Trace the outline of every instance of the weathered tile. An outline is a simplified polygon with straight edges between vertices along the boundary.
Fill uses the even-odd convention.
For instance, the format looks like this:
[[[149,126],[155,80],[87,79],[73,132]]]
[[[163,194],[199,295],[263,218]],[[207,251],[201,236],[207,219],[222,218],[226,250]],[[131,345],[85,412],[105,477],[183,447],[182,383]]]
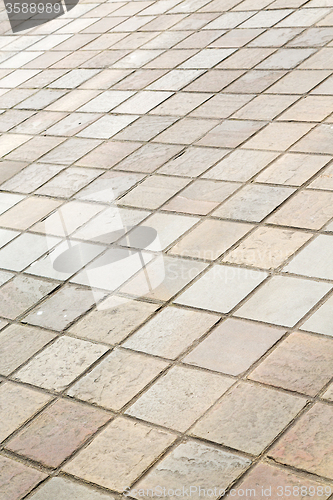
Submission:
[[[193,428],[192,434],[229,447],[256,455],[260,454],[264,448],[270,444],[299,412],[306,405],[306,400],[302,398],[257,385],[241,382],[230,390]]]
[[[17,275],[14,279],[2,286],[0,290],[0,295],[1,299],[0,306],[0,315],[6,318],[14,319],[30,308],[37,302],[55,289],[57,285],[53,282],[46,281],[32,277],[21,275]]]
[[[333,279],[333,274],[329,262],[331,261],[333,254],[333,240],[332,236],[326,235],[319,235],[294,257],[283,269],[286,273],[287,272],[313,277],[327,279]]]
[[[232,309],[266,278],[267,274],[263,272],[219,265],[215,265],[184,292],[174,301],[180,304],[223,313],[229,312]]]
[[[333,360],[333,340],[297,332],[292,334],[277,347],[254,371],[250,376],[251,379],[278,387],[306,394],[314,397],[318,392],[331,379],[331,368]]]
[[[101,175],[99,170],[98,172],[99,177],[77,193],[76,198],[81,200],[102,202],[103,203],[109,203],[113,201],[118,197],[123,194],[144,178],[144,174],[131,173],[112,171],[108,171]]]
[[[10,450],[46,465],[50,467],[57,467],[74,451],[79,447],[104,424],[110,419],[110,415],[102,410],[97,409],[65,400],[59,400],[49,406],[7,443],[6,447]]]
[[[169,253],[181,256],[187,256],[208,260],[214,260],[227,250],[253,228],[253,225],[241,224],[233,222],[212,220],[206,219],[198,225],[182,238],[170,249]]]
[[[198,145],[227,148],[235,148],[245,141],[262,127],[264,124],[256,121],[244,120],[240,121],[234,120],[227,120],[218,125],[205,135],[202,139],[198,141]]]
[[[10,191],[15,191],[21,193],[30,193],[39,187],[62,170],[63,166],[59,165],[52,165],[37,163],[30,165],[15,175],[7,181],[2,185],[2,189]]]
[[[91,290],[84,289],[74,285],[67,284],[56,293],[51,296],[39,306],[31,311],[24,319],[23,321],[33,325],[60,331],[65,328],[77,318],[93,306],[97,299],[98,295],[94,296]],[[103,298],[103,294],[99,294],[99,299]]]
[[[64,467],[64,471],[68,473],[116,491],[123,492],[167,447],[171,445],[175,438],[174,434],[151,428],[144,424],[127,419],[118,418],[113,421],[83,450],[69,463]]]
[[[273,327],[240,320],[232,318],[230,318],[217,326],[200,344],[183,359],[183,362],[231,375],[238,375],[246,370],[280,339],[284,335],[284,331]]]
[[[245,147],[252,149],[279,151],[284,151],[290,147],[308,132],[313,126],[313,124],[301,123],[283,123],[273,122],[275,123],[270,123],[261,131],[248,141],[246,142]]]
[[[125,413],[147,421],[183,432],[197,420],[233,383],[233,379],[223,378],[222,376],[195,370],[191,368],[181,367],[175,366],[167,374],[158,379]]]
[[[328,283],[318,282],[291,277],[281,276],[275,276],[262,287],[237,311],[237,315],[242,317],[290,327],[295,325],[332,287]]]
[[[181,444],[170,453],[130,490],[130,495],[135,498],[140,498],[141,491],[146,491],[149,497],[153,496],[150,492],[166,491],[165,498],[168,499],[172,498],[171,491],[191,492],[191,498],[198,499],[205,492],[209,493],[210,497],[215,499],[222,495],[228,485],[250,465],[250,460],[231,453],[226,452],[205,444],[192,441],[188,441]],[[197,485],[200,483],[200,493]]]
[[[308,472],[332,479],[333,475],[333,457],[331,452],[332,444],[332,429],[333,407],[320,403],[316,403],[290,430],[284,435],[269,453],[276,461],[302,469]]]
[[[259,227],[236,247],[223,257],[223,261],[234,264],[241,264],[267,269],[273,269],[279,266],[298,249],[310,239],[312,235],[308,233],[297,231],[292,231],[287,229],[267,227]]]
[[[0,412],[1,416],[0,433],[0,441],[4,440],[42,408],[51,398],[45,394],[21,385],[15,384],[8,381],[0,385]]]
[[[154,313],[158,306],[150,303],[131,300],[124,298],[115,296],[111,296],[102,302],[94,309],[77,322],[68,331],[78,337],[90,340],[97,341],[112,345],[120,342]]]
[[[150,357],[124,350],[116,349],[109,355],[90,372],[73,385],[68,392],[69,396],[95,404],[110,409],[119,410],[126,404],[168,366],[166,362]]]
[[[60,202],[51,198],[31,196],[18,203],[6,212],[0,215],[0,226],[7,227],[13,229],[26,229],[33,224],[60,206]]]
[[[168,161],[159,169],[159,173],[171,175],[178,175],[182,176],[195,177],[201,174],[213,165],[230,151],[229,150],[194,147],[191,146],[176,155]],[[174,146],[163,146],[166,147],[176,147]]]
[[[313,332],[331,336],[333,336],[333,330],[332,326],[333,312],[332,305],[333,301],[331,296],[319,309],[306,320],[300,328],[306,330]]]
[[[64,389],[77,377],[107,351],[106,347],[70,337],[60,337],[51,345],[35,356],[22,368],[16,374],[16,378],[27,383],[48,389],[60,391]]]
[[[175,358],[217,322],[218,316],[201,312],[193,311],[172,307],[167,307],[157,314],[127,339],[123,345],[124,347],[171,359]]]
[[[0,373],[3,375],[9,375],[12,371],[16,369],[28,359],[41,349],[53,339],[55,338],[55,335],[50,332],[32,327],[24,326],[19,324],[17,325],[13,324],[0,332],[1,353],[0,354]]]
[[[34,500],[54,500],[55,497],[59,500],[67,500],[70,498],[73,500],[81,499],[82,500],[114,500],[113,496],[107,493],[102,492],[76,482],[71,481],[62,477],[54,477],[49,481],[47,482],[30,497]]]
[[[4,456],[0,456],[0,490],[3,500],[19,500],[28,493],[39,483],[47,477],[46,474],[36,469],[28,467],[19,462],[15,461]]]
[[[198,119],[184,117],[186,118],[183,118],[156,137],[155,141],[164,143],[185,144],[191,144],[196,141],[200,139],[210,130],[214,128],[218,124],[218,120],[202,119]],[[224,147],[223,143],[221,147]]]

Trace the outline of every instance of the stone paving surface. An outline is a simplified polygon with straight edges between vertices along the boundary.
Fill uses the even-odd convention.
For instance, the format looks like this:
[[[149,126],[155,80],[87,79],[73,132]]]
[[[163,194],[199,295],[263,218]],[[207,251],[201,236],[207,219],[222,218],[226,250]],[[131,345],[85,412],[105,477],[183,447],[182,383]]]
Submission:
[[[0,15],[0,455],[0,500],[112,500],[149,498],[276,499],[328,500],[333,492],[333,0],[83,0],[58,18],[33,25],[26,15],[16,14],[17,30],[13,33],[3,4]]]

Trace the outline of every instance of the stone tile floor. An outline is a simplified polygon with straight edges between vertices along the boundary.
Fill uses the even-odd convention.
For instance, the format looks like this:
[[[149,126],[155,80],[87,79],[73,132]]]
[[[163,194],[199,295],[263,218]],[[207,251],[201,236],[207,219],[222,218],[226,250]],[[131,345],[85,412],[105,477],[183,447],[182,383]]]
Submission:
[[[151,498],[274,499],[333,500],[333,0],[82,0],[56,19],[33,25],[26,15],[17,14],[14,34],[2,3],[0,17],[0,455],[0,500],[111,500]]]

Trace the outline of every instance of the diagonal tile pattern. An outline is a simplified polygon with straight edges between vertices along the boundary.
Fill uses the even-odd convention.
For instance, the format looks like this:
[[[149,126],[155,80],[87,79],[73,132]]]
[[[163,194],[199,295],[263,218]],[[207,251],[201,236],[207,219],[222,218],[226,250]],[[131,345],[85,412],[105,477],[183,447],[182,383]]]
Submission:
[[[333,492],[333,275],[331,262],[333,255],[333,0],[82,0],[74,6],[62,1],[65,13],[49,20],[47,10],[34,18],[32,11],[9,15],[10,3],[0,7],[0,498],[4,500],[114,500],[122,497],[173,499],[177,496],[217,499],[240,497],[329,500]],[[12,3],[17,8],[33,9],[34,3]],[[49,9],[60,5],[44,0]]]

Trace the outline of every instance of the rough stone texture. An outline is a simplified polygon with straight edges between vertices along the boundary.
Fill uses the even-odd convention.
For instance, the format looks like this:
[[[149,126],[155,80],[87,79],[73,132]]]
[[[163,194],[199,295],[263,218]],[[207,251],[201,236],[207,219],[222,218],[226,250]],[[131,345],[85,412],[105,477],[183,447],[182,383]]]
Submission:
[[[0,456],[0,490],[3,500],[19,500],[36,486],[40,482],[47,477],[47,475],[35,469],[26,466],[19,462],[15,461],[3,456]]]

